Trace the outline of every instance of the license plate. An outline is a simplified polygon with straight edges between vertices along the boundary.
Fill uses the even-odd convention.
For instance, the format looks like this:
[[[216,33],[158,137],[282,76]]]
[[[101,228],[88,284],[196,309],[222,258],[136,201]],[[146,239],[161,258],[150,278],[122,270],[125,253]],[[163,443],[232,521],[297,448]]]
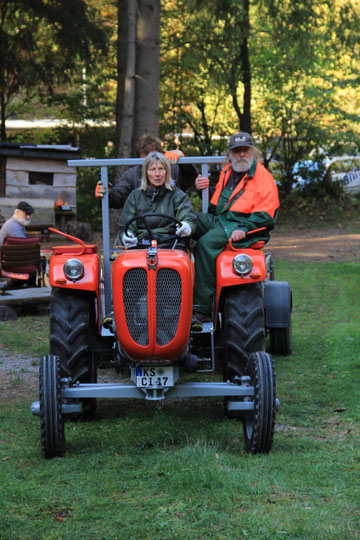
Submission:
[[[152,388],[156,388],[169,387],[174,386],[174,367],[137,367],[135,375],[136,375],[136,387]]]

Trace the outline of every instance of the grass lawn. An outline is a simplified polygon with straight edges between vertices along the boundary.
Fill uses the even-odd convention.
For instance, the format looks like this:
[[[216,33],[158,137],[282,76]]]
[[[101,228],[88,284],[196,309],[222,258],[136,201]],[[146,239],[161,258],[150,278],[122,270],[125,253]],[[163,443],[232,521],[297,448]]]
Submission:
[[[293,319],[294,354],[290,357],[275,357],[277,377],[277,394],[281,403],[273,449],[269,455],[251,456],[244,453],[241,423],[225,418],[221,400],[197,399],[169,402],[161,409],[142,401],[101,401],[96,421],[86,424],[67,423],[65,428],[67,451],[65,458],[45,460],[41,457],[39,419],[30,415],[30,399],[19,398],[1,403],[0,478],[0,539],[185,539],[219,538],[224,539],[353,539],[360,537],[359,437],[360,329],[360,262],[342,263],[297,264],[280,261],[276,263],[276,278],[291,282],[294,302]],[[42,319],[36,319],[39,333],[46,325]],[[0,323],[0,340],[4,337],[6,323]],[[9,350],[16,351],[16,341],[8,344]]]

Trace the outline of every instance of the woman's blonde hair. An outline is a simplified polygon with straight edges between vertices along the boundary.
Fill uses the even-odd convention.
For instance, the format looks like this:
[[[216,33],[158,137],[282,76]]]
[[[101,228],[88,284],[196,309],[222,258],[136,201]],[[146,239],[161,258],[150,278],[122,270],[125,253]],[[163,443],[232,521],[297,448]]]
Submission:
[[[149,181],[147,175],[147,171],[150,165],[156,162],[160,162],[164,167],[166,172],[165,181],[165,185],[164,183],[165,188],[169,190],[173,190],[174,188],[171,181],[171,169],[170,164],[166,157],[162,153],[158,152],[150,152],[145,159],[143,163],[142,170],[142,179],[140,188],[145,191],[149,185]]]

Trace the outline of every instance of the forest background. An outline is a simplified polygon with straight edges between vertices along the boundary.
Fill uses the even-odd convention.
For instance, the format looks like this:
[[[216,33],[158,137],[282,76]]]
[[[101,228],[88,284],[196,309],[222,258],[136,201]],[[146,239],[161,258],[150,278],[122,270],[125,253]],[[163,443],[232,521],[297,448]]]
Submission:
[[[358,154],[360,146],[360,36],[359,32],[360,0],[199,0],[1,0],[0,19],[0,118],[1,140],[31,143],[69,143],[83,147],[83,157],[120,157],[135,156],[135,142],[146,131],[160,136],[166,149],[180,148],[188,155],[224,154],[228,135],[242,129],[251,132],[262,152],[264,165],[274,169],[283,195],[290,200],[296,184],[293,171],[294,164],[312,153],[326,155]],[[6,119],[45,118],[56,118],[65,122],[58,129],[10,134],[6,129]],[[340,184],[335,194],[330,182],[318,183],[317,195],[334,199],[335,203],[345,200]],[[86,200],[92,178],[82,171],[79,180],[79,190],[85,212],[89,215]]]

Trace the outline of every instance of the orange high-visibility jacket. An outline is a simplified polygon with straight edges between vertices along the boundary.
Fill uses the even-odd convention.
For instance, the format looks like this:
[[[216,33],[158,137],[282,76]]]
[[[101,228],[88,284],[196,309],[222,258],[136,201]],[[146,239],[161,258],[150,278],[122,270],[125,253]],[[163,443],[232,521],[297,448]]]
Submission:
[[[228,211],[246,214],[266,212],[271,218],[274,218],[275,213],[279,206],[278,190],[275,182],[271,174],[266,170],[264,166],[257,162],[254,174],[253,171],[253,166],[250,170],[242,179],[231,194],[228,202],[221,213]],[[217,206],[220,195],[227,183],[232,171],[231,165],[228,165],[221,171],[220,176],[213,195],[210,202],[212,205]],[[243,193],[238,195],[243,189]]]

